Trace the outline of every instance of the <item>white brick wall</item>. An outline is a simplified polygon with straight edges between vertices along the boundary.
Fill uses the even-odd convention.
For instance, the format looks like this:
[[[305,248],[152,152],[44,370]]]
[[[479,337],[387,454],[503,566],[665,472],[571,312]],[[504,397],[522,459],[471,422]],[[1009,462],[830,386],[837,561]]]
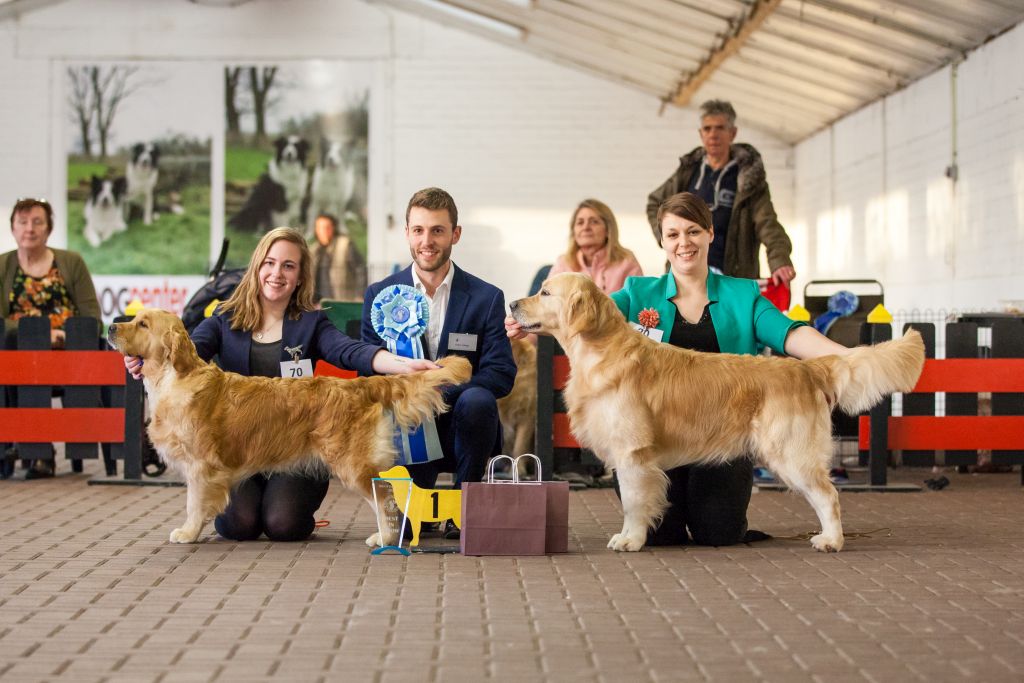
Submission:
[[[675,169],[678,156],[698,144],[695,112],[670,109],[660,118],[656,99],[490,41],[375,5],[351,0],[258,0],[233,9],[210,9],[183,2],[133,2],[129,0],[69,0],[0,27],[0,125],[5,142],[0,164],[0,204],[27,193],[51,196],[63,190],[62,171],[55,159],[53,117],[64,115],[51,80],[51,65],[67,59],[153,59],[217,63],[253,59],[366,59],[377,64],[371,144],[371,257],[379,269],[409,259],[401,232],[407,198],[424,185],[448,188],[459,204],[465,233],[453,256],[460,265],[502,287],[509,298],[523,295],[538,266],[551,262],[565,246],[570,213],[580,199],[591,195],[610,204],[619,219],[624,244],[635,251],[648,273],[660,272],[663,260],[645,220],[646,195]],[[741,125],[740,140],[754,144],[764,154],[776,207],[787,226],[793,209],[793,156],[791,147]],[[386,229],[388,213],[394,215],[394,229]]]
[[[921,308],[1002,308],[1008,300],[1024,301],[1024,76],[1018,66],[1024,50],[1024,26],[1019,26],[969,55],[956,72],[956,125],[953,129],[952,68],[945,68],[899,92],[848,117],[796,146],[795,202],[793,212],[794,236],[806,241],[806,261],[797,260],[801,279],[876,278],[884,284],[889,310]],[[955,184],[943,174],[951,162],[955,131],[960,179]]]

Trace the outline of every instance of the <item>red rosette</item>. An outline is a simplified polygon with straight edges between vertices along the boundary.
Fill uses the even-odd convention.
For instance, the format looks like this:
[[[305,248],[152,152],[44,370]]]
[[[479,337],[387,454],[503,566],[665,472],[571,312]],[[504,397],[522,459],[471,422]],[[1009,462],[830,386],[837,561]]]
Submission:
[[[657,311],[653,308],[642,309],[638,314],[637,319],[641,327],[648,329],[657,327],[660,322],[660,317]]]

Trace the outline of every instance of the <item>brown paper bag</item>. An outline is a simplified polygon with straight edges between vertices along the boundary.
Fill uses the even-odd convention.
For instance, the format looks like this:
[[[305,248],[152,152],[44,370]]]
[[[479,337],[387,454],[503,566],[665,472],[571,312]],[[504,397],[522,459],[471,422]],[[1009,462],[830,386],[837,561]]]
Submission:
[[[494,463],[501,459],[513,460],[508,456],[497,456],[489,462],[487,482],[463,482],[462,487],[462,523],[460,544],[463,555],[544,555],[546,547],[547,489],[537,482],[520,483],[514,474],[513,481],[494,481]]]
[[[542,482],[546,495],[546,520],[545,553],[563,553],[568,552],[568,540],[569,482],[564,481],[556,482]]]
[[[568,501],[569,486],[568,482],[542,481],[541,461],[535,454],[523,454],[515,458],[513,462],[514,479],[522,483],[532,481],[541,483],[546,493],[546,534],[545,553],[561,553],[568,552]],[[531,478],[520,478],[518,461],[522,458],[532,459],[535,463],[535,475]]]

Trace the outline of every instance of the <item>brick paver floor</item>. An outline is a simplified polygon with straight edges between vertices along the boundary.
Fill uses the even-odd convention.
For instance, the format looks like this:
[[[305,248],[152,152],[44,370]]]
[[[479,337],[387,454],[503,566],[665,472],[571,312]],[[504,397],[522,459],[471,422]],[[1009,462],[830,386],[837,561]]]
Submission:
[[[488,679],[507,681],[1017,681],[1024,680],[1024,500],[1019,475],[948,475],[953,482],[945,491],[904,494],[845,493],[841,499],[847,531],[891,530],[849,540],[842,554],[816,554],[806,541],[781,539],[730,548],[663,548],[620,554],[604,548],[622,520],[612,491],[594,490],[571,494],[571,554],[545,557],[495,558],[429,555],[371,557],[363,543],[374,524],[366,505],[334,483],[320,514],[332,524],[305,543],[227,542],[208,535],[196,545],[170,545],[166,538],[185,512],[181,488],[88,486],[95,464],[76,476],[61,462],[62,474],[52,481],[0,481],[0,678],[4,681],[474,681]],[[761,492],[752,497],[750,525],[778,536],[795,536],[816,528],[812,512],[802,499],[787,493]],[[919,470],[902,470],[896,476],[914,482],[929,476]]]

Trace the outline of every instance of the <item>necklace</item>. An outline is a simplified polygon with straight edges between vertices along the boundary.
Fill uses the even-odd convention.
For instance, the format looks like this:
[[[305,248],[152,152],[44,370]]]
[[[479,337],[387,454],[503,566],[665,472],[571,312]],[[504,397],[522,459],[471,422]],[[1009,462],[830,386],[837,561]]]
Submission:
[[[272,322],[269,326],[265,326],[261,329],[253,332],[253,338],[260,342],[264,337],[264,336],[269,334],[279,326],[282,322],[281,320],[277,320]]]

